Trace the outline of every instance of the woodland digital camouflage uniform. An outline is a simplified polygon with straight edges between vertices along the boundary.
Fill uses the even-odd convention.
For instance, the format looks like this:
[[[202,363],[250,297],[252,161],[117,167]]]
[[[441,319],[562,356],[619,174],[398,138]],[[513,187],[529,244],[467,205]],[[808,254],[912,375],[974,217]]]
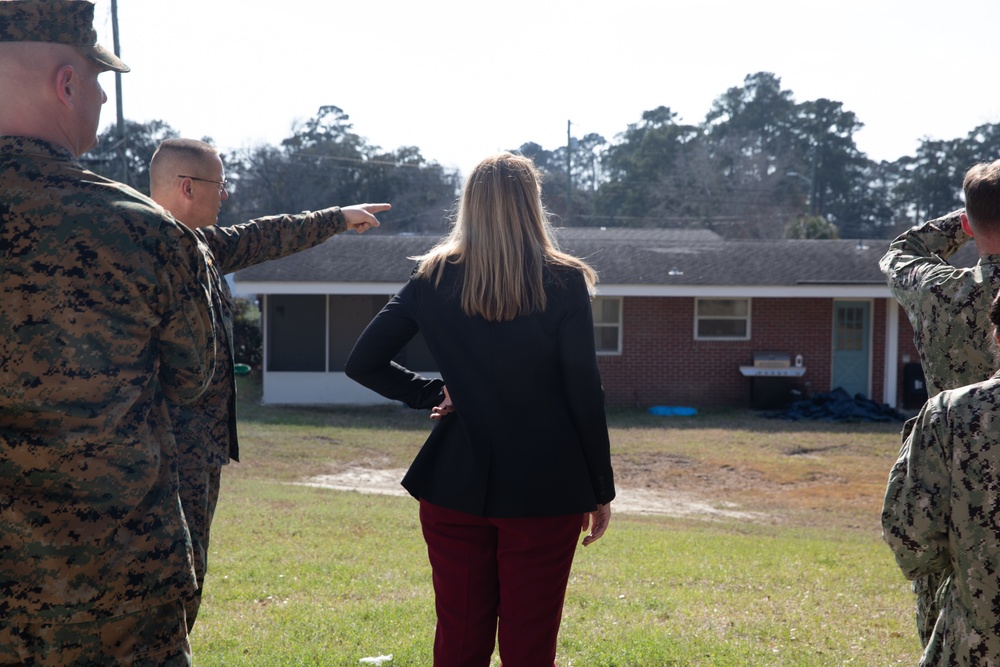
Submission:
[[[210,226],[194,230],[194,234],[206,245],[213,259],[208,270],[213,291],[218,334],[216,371],[208,390],[195,403],[170,405],[170,414],[180,453],[180,482],[182,503],[193,542],[198,591],[186,604],[189,628],[194,622],[200,602],[200,594],[206,571],[210,527],[218,498],[220,469],[231,460],[239,461],[236,416],[236,389],[234,369],[233,310],[231,291],[223,275],[266,261],[279,258],[316,245],[347,229],[346,219],[338,207],[321,211],[292,215],[276,215],[229,227]]]
[[[177,454],[166,401],[189,402],[204,392],[215,368],[214,326],[205,255],[195,236],[149,199],[130,188],[84,170],[68,151],[41,140],[0,136],[0,378],[0,607],[0,623],[78,623],[110,618],[178,600],[195,588],[189,538],[180,509],[176,478]]]
[[[1000,502],[1000,372],[987,381],[943,392],[928,401],[914,421],[898,460],[891,472],[882,515],[883,534],[905,576],[912,579],[943,571],[952,572],[939,594],[941,613],[921,661],[920,666],[1000,665],[1000,524],[997,513]]]
[[[13,9],[14,13],[0,24],[0,41],[36,41],[74,45],[95,45],[97,41],[97,34],[93,27],[94,4],[87,2],[72,3],[60,7],[60,13],[56,14],[42,2],[19,2]]]
[[[929,397],[942,391],[982,381],[991,376],[996,369],[991,346],[993,326],[988,317],[989,308],[1000,280],[1000,255],[987,255],[973,267],[955,268],[946,261],[971,239],[961,228],[962,209],[910,229],[895,239],[880,264],[892,293],[905,310],[914,331],[914,343],[919,353]],[[945,574],[930,573],[914,581],[913,588],[917,596],[917,625],[921,641],[926,645],[933,629],[937,614],[935,594]]]
[[[93,26],[93,21],[95,5],[89,1],[55,2],[51,0],[6,2],[0,22],[0,42],[19,42],[23,41],[55,43],[78,47],[80,52],[100,65],[102,69],[126,72],[131,70],[116,55],[97,43],[97,34]]]

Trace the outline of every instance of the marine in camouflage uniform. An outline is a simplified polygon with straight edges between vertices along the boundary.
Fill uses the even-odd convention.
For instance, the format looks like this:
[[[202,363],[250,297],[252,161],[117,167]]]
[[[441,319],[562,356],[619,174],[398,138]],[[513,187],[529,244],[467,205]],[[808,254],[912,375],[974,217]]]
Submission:
[[[236,388],[234,371],[233,308],[230,290],[222,275],[268,260],[279,258],[316,245],[337,233],[350,229],[360,233],[379,224],[373,213],[390,208],[388,204],[336,207],[295,215],[270,216],[232,227],[220,228],[217,223],[222,202],[228,199],[224,165],[219,151],[204,141],[172,137],[162,142],[154,154],[149,169],[152,198],[174,215],[201,240],[210,253],[210,273],[217,319],[221,324],[218,328],[218,366],[209,389],[195,404],[171,405],[171,417],[180,451],[179,481],[182,507],[191,533],[198,589],[185,603],[188,628],[193,628],[201,601],[201,589],[206,575],[210,528],[218,499],[221,468],[231,460],[239,460],[236,417]]]
[[[898,460],[891,472],[882,514],[883,535],[906,578],[915,579],[951,571],[938,596],[941,611],[919,665],[924,666],[983,666],[1000,664],[1000,523],[996,514],[1000,503],[1000,372],[987,381],[939,393],[925,404],[916,419],[907,424],[910,430]]]
[[[137,191],[82,169],[76,158],[95,143],[100,106],[106,98],[96,78],[102,70],[128,71],[121,61],[96,46],[91,2],[31,1],[0,3],[0,91],[0,186],[0,665],[191,664],[181,600],[196,587],[188,537],[177,490],[177,448],[171,432],[167,401],[194,401],[206,388],[215,369],[215,336],[206,258],[196,236]],[[49,103],[65,91],[74,94],[74,105]],[[6,127],[25,127],[16,137]]]
[[[166,402],[193,401],[205,390],[215,364],[213,319],[206,267],[196,237],[150,200],[130,188],[87,172],[63,149],[35,139],[0,137],[0,332],[0,492],[0,617],[5,622],[74,623],[129,613],[188,595],[195,587],[188,536],[178,500],[176,448]]]
[[[170,404],[170,414],[180,453],[179,473],[182,505],[192,538],[198,589],[185,603],[188,627],[192,627],[197,616],[207,564],[210,529],[219,494],[221,467],[231,460],[239,461],[236,415],[236,390],[234,364],[232,295],[223,275],[265,261],[282,257],[313,246],[347,229],[347,222],[339,207],[304,214],[271,216],[229,227],[211,226],[193,230],[209,248],[212,257],[211,276],[217,318],[220,322],[217,345],[218,363],[208,391],[196,402],[185,404]]]

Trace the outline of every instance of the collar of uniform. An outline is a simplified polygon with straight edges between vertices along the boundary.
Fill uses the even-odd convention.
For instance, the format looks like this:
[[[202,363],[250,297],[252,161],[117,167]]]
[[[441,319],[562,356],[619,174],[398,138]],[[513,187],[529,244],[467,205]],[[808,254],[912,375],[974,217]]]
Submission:
[[[28,155],[45,158],[73,162],[77,161],[71,152],[65,148],[47,141],[31,137],[13,136],[0,136],[0,157],[4,157],[20,155]]]

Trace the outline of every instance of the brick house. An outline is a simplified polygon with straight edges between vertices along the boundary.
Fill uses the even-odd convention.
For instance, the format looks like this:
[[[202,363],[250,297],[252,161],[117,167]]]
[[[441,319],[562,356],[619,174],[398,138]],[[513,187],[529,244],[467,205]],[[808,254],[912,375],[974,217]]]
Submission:
[[[560,246],[590,262],[600,273],[599,292],[593,306],[599,362],[609,406],[771,407],[789,397],[841,388],[896,407],[918,407],[919,367],[909,322],[891,295],[877,266],[888,241],[826,240],[725,240],[706,230],[566,228],[558,232]],[[263,401],[271,404],[362,404],[384,400],[346,378],[342,369],[354,341],[370,319],[407,279],[414,263],[409,259],[434,245],[436,236],[347,233],[308,251],[239,271],[233,280],[238,293],[259,295],[264,337]],[[397,359],[413,370],[434,375],[435,364],[418,336]]]

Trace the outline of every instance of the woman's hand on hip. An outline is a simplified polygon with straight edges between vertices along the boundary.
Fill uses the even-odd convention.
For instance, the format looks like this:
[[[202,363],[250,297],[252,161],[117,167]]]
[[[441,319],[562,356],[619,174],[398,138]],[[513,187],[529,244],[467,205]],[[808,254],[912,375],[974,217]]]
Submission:
[[[442,387],[444,395],[444,400],[437,406],[431,409],[430,419],[435,420],[439,420],[455,411],[454,407],[452,403],[451,398],[446,386]]]

